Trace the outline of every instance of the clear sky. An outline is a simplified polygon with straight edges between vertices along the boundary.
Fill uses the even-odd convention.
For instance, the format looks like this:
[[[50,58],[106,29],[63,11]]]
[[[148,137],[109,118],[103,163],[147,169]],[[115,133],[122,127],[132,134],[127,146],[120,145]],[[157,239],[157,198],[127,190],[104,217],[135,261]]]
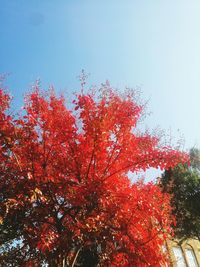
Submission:
[[[52,84],[60,91],[65,91],[71,94],[78,86],[77,76],[84,69],[91,74],[88,83],[97,84],[109,80],[113,86],[119,88],[141,86],[144,98],[149,100],[149,109],[153,114],[146,120],[146,124],[151,128],[159,125],[162,129],[171,131],[176,137],[178,132],[184,136],[186,149],[192,146],[200,147],[200,110],[199,106],[200,94],[200,0],[169,0],[165,1],[153,0],[101,0],[97,1],[91,0],[0,0],[0,73],[10,73],[6,83],[9,87],[12,94],[17,98],[16,107],[22,100],[22,96],[36,79],[40,78],[45,86]]]

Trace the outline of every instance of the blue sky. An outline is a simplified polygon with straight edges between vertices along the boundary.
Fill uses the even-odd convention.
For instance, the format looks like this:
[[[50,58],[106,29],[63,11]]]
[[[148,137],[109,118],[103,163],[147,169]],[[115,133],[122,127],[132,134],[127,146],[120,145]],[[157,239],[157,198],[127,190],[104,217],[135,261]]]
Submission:
[[[82,69],[91,74],[88,83],[93,84],[98,84],[108,79],[114,87],[120,88],[140,86],[143,92],[143,97],[149,100],[149,109],[153,114],[145,120],[148,127],[153,128],[158,126],[175,136],[183,135],[185,140],[185,148],[200,145],[200,111],[199,107],[200,91],[200,0],[170,0],[166,1],[146,0],[103,0],[99,1],[91,0],[60,0],[56,1],[50,0],[0,0],[0,73],[10,73],[6,83],[17,100],[15,102],[16,107],[20,106],[23,95],[37,78],[40,78],[44,87],[52,84],[60,91],[65,91],[70,94],[79,87],[77,77]]]

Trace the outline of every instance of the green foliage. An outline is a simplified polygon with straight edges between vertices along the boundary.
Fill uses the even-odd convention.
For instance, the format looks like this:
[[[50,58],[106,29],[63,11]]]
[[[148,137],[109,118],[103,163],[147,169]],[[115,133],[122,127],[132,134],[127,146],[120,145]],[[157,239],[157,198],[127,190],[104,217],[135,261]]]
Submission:
[[[182,239],[189,238],[198,238],[200,241],[200,150],[196,149],[190,149],[190,158],[191,162],[190,166],[180,164],[174,168],[164,172],[161,179],[161,186],[164,192],[170,193],[172,197],[171,202],[173,208],[173,212],[176,218],[177,224],[175,228],[175,232],[177,236]]]

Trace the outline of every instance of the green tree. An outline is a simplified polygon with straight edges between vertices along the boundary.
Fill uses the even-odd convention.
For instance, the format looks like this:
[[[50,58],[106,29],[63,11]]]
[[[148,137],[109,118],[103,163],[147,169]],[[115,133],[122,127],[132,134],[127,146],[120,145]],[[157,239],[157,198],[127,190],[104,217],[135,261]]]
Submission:
[[[194,148],[190,150],[190,159],[191,163],[189,166],[186,164],[180,164],[174,168],[169,170],[165,171],[161,178],[161,182],[160,184],[164,192],[170,193],[172,197],[171,202],[174,214],[176,218],[177,223],[175,229],[176,236],[182,239],[189,238],[198,238],[200,241],[200,150]]]

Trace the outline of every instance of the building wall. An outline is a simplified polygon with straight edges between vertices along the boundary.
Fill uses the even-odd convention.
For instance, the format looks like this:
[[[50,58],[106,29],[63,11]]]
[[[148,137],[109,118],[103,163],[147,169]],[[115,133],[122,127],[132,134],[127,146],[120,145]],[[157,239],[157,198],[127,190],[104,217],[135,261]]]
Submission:
[[[200,267],[200,243],[198,240],[192,239],[187,239],[187,240],[180,244],[181,243],[177,240],[172,240],[168,241],[166,245],[169,252],[171,261],[171,265],[174,267]],[[181,259],[177,261],[178,256],[182,256],[179,258]],[[175,255],[176,253],[176,257]]]

